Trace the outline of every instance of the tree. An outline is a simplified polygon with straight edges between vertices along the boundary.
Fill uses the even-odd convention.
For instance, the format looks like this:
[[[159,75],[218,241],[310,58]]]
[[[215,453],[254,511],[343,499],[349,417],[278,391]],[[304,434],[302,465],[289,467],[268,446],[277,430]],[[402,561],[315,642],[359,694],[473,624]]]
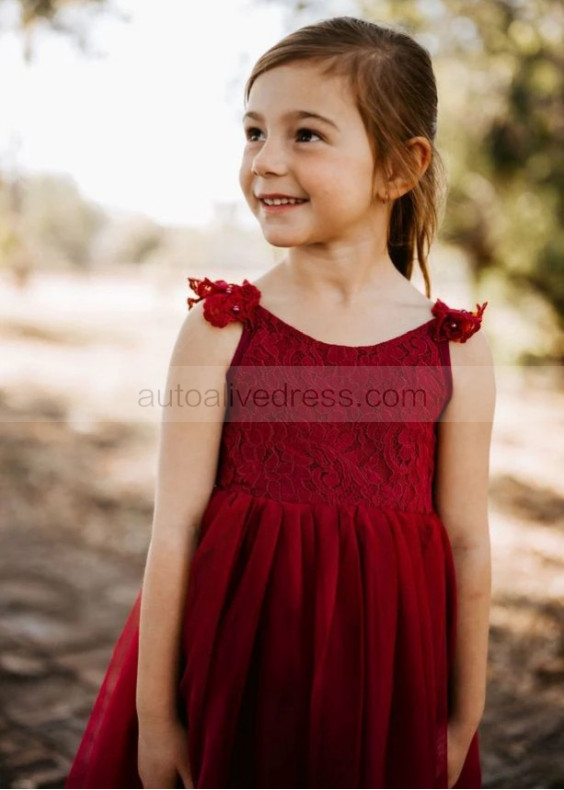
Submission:
[[[92,54],[87,31],[95,17],[101,14],[110,14],[125,21],[129,18],[114,7],[109,6],[107,0],[0,0],[0,34],[6,30],[17,29],[21,34],[25,60],[29,63],[33,57],[33,37],[41,29],[45,29],[68,36],[86,54]]]
[[[100,55],[91,48],[87,31],[91,29],[93,15],[112,13],[124,21],[129,18],[114,8],[109,8],[106,0],[0,0],[0,33],[16,30],[21,36],[25,63],[29,66],[34,56],[34,34],[47,30],[69,36],[86,56]],[[21,287],[27,285],[33,266],[32,240],[27,238],[26,222],[22,213],[22,196],[25,186],[14,160],[10,173],[0,171],[0,263],[9,265],[16,283]],[[87,251],[82,247],[91,225],[99,221],[94,212],[85,211],[81,216],[79,231],[69,230],[66,240],[69,254],[73,255],[83,265],[87,259]],[[10,151],[7,158],[13,158]]]

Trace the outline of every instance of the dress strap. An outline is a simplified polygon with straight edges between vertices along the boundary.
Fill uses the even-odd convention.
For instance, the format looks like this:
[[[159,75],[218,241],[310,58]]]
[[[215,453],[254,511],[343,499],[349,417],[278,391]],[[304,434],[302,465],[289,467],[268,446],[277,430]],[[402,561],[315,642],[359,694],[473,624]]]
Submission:
[[[222,279],[214,280],[188,277],[187,281],[191,289],[197,294],[197,298],[193,297],[186,298],[189,311],[197,301],[204,300],[204,317],[215,326],[222,327],[233,321],[238,320],[253,327],[255,322],[255,307],[260,302],[261,292],[257,287],[246,279],[243,280],[242,284],[230,283]]]
[[[482,315],[488,303],[487,301],[480,305],[476,302],[476,310],[472,312],[462,309],[450,308],[441,300],[437,299],[432,309],[432,313],[436,318],[433,328],[433,338],[437,341],[452,340],[458,342],[464,343],[476,332],[480,329],[482,322]]]
[[[204,317],[215,326],[222,327],[235,320],[239,320],[253,327],[255,322],[256,306],[260,303],[261,292],[257,286],[244,279],[241,284],[228,282],[222,279],[196,278],[186,278],[190,287],[198,296],[186,298],[189,311],[195,303],[204,300]],[[481,328],[483,314],[488,302],[476,305],[476,310],[472,312],[464,309],[450,308],[442,299],[437,299],[431,311],[436,320],[432,326],[434,341],[450,340],[463,343]]]

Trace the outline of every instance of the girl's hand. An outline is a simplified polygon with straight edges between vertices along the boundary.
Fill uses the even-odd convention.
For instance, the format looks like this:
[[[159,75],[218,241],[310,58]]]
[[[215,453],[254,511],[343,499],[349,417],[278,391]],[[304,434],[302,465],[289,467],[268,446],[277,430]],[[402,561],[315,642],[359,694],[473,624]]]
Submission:
[[[447,729],[447,788],[453,788],[460,776],[468,751],[473,735],[469,728],[452,720],[448,722]]]
[[[188,756],[188,740],[186,728],[178,721],[161,720],[141,721],[139,727],[138,750],[138,772],[144,788],[194,788]]]

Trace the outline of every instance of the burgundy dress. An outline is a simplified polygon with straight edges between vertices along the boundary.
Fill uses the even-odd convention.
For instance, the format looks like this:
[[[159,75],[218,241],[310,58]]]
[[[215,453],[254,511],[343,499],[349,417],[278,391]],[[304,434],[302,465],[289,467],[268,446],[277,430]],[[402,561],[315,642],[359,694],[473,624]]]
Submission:
[[[449,342],[464,342],[480,328],[485,303],[474,312],[450,308],[437,298],[427,322],[376,345],[353,347],[322,342],[287,324],[260,304],[260,290],[245,279],[242,284],[189,278],[189,285],[204,303],[204,317],[218,327],[239,319],[244,328],[226,377],[231,397],[224,422],[216,480],[201,523],[201,534],[191,565],[184,615],[177,711],[187,728],[189,754],[195,788],[447,788],[447,730],[457,611],[455,569],[449,536],[434,506],[434,477],[437,424],[452,393]],[[142,788],[137,769],[137,720],[135,707],[140,591],[119,637],[65,785],[69,788]],[[481,788],[478,736],[475,732],[456,788]],[[288,383],[308,396],[268,407],[264,393],[283,392]],[[354,396],[321,403],[314,396],[336,386]],[[397,396],[415,385],[425,396],[413,406]]]

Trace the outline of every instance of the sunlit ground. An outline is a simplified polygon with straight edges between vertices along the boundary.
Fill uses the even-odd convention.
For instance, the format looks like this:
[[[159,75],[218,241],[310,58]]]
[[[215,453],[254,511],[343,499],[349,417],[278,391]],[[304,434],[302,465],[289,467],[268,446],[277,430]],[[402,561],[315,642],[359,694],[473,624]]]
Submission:
[[[0,506],[3,548],[0,554],[0,678],[9,692],[0,723],[3,732],[0,783],[7,787],[56,787],[71,757],[113,643],[140,580],[149,537],[156,459],[159,410],[141,409],[136,400],[140,388],[163,388],[172,346],[186,312],[186,275],[205,276],[194,268],[166,279],[152,272],[125,267],[104,275],[45,274],[32,278],[27,288],[19,290],[4,276],[0,290],[0,417],[3,437],[0,454],[3,487]],[[480,728],[485,787],[560,787],[564,779],[564,565],[563,450],[564,394],[540,376],[519,377],[502,365],[497,372],[498,398],[491,459],[490,515],[494,577],[487,713]],[[259,275],[245,270],[214,271],[213,276],[237,281]]]

